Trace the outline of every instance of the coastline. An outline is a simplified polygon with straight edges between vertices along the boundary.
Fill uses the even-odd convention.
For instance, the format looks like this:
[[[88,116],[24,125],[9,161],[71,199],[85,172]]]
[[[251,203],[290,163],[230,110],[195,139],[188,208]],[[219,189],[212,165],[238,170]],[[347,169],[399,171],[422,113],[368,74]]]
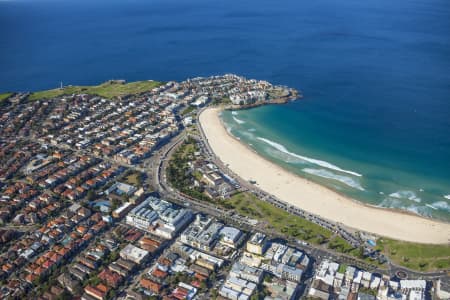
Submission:
[[[405,212],[368,205],[340,194],[328,188],[301,177],[267,160],[228,133],[223,125],[219,116],[220,108],[207,108],[199,115],[199,122],[211,148],[217,157],[233,171],[245,180],[254,180],[258,183],[258,187],[282,200],[300,208],[310,213],[318,215],[326,219],[343,224],[351,228],[394,239],[412,242],[434,244],[450,244],[450,224],[426,218]],[[297,195],[302,195],[300,199]]]

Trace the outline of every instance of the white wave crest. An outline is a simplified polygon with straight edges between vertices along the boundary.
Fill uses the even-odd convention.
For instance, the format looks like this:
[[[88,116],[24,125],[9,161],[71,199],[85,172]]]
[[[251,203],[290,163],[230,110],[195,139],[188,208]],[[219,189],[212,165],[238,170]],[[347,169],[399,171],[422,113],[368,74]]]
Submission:
[[[439,209],[430,204],[425,204],[426,206],[434,210],[438,210]]]
[[[239,119],[233,116],[232,118],[233,118],[236,123],[240,124],[244,124],[246,122],[244,121]]]
[[[398,191],[394,193],[389,194],[389,197],[400,199],[406,199],[420,203],[421,201],[421,199],[420,198],[416,196],[416,194],[412,191],[402,190],[404,191]]]
[[[432,206],[437,209],[449,211],[450,213],[450,204],[444,201],[440,201],[432,203]]]
[[[244,136],[248,137],[248,138],[253,140],[254,139],[254,135],[250,132],[244,131],[240,131],[240,135],[241,134]]]
[[[423,206],[421,206],[413,204],[405,205],[401,200],[393,198],[385,198],[379,205],[380,207],[389,208],[393,208],[408,211],[418,215],[427,216],[431,216],[431,215],[427,207],[429,205]]]
[[[402,204],[400,200],[398,200],[390,198],[385,198],[379,205],[379,206],[387,208],[401,208],[402,206]]]
[[[254,132],[257,130],[255,128],[251,128],[247,130],[250,132]]]
[[[232,111],[231,114],[236,116],[237,114],[238,116],[238,112],[236,111]]]
[[[411,205],[404,208],[406,210],[419,215],[430,217],[431,215],[429,211],[425,206],[419,206]]]
[[[232,126],[225,126],[225,128],[228,133],[228,134],[232,135]]]
[[[303,156],[293,153],[289,151],[282,145],[272,141],[264,138],[258,137],[258,139],[268,144],[279,151],[297,158],[304,161],[321,166],[322,167],[349,174],[360,177],[362,176],[361,174],[351,171],[342,169],[328,162],[315,159]]]
[[[444,195],[444,199],[445,198],[449,200],[450,200],[450,194],[448,195]]]
[[[338,181],[346,185],[359,190],[363,191],[364,189],[358,181],[350,177],[341,175],[338,175],[330,171],[323,169],[319,169],[305,168],[301,170],[305,172],[307,172],[306,173],[321,177]]]

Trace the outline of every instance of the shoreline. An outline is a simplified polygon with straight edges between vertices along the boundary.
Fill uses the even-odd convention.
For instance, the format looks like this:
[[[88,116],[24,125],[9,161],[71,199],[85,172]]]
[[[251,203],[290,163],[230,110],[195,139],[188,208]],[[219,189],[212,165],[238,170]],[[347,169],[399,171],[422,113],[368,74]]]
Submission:
[[[450,244],[450,224],[416,215],[411,213],[387,208],[383,208],[361,202],[334,191],[326,187],[299,176],[264,158],[253,149],[243,143],[227,132],[219,116],[221,109],[217,108],[206,108],[199,116],[199,122],[210,146],[217,157],[234,172],[245,180],[256,180],[259,188],[290,204],[298,207],[308,212],[337,223],[340,223],[348,227],[377,235],[404,241],[432,244]],[[301,200],[294,195],[302,195]]]

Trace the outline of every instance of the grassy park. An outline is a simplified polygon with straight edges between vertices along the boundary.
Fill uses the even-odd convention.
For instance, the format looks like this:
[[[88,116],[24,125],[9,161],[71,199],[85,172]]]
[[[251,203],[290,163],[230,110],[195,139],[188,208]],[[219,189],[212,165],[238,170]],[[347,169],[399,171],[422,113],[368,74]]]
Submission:
[[[141,81],[126,83],[119,81],[110,81],[94,86],[68,86],[49,90],[34,92],[28,97],[29,100],[48,99],[64,95],[70,95],[76,93],[82,93],[96,95],[106,98],[111,98],[134,94],[139,94],[150,90],[163,84],[162,82],[154,81]]]
[[[131,171],[125,176],[123,181],[128,184],[138,187],[142,185],[143,179],[143,175],[141,172],[137,171]]]
[[[12,93],[0,93],[0,103],[1,103],[12,95],[14,94]]]
[[[223,205],[229,208],[233,208],[240,214],[264,222],[277,231],[291,237],[307,241],[313,244],[322,244],[327,243],[327,247],[338,252],[346,253],[355,257],[360,258],[359,249],[354,248],[342,238],[338,236],[333,236],[331,232],[311,222],[300,217],[294,216],[266,202],[260,200],[251,193],[239,193],[227,200],[223,201]],[[377,249],[380,250],[396,264],[407,267],[414,270],[428,271],[435,270],[444,270],[450,268],[450,246],[446,245],[431,245],[410,243],[384,238],[378,240],[378,244]],[[364,261],[375,265],[379,264],[375,261],[371,261],[368,257]]]
[[[328,242],[332,235],[330,231],[303,218],[292,215],[285,211],[259,199],[253,194],[244,192],[236,194],[228,200],[223,201],[224,207],[233,208],[240,214],[267,223],[267,225],[277,231],[290,237],[307,241],[313,244],[322,244]]]
[[[411,269],[424,271],[437,270],[444,270],[450,268],[450,245],[435,245],[412,243],[389,239],[387,238],[382,238],[377,241],[377,249],[380,250],[388,256],[394,263]]]

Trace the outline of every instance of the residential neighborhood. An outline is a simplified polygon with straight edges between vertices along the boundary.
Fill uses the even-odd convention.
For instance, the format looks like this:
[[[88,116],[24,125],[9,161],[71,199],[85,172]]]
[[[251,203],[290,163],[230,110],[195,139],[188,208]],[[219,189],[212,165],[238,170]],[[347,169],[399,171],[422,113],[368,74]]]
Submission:
[[[367,253],[374,265],[381,267],[386,260],[354,234],[266,195],[249,183],[244,186],[235,175],[214,160],[195,124],[197,112],[205,106],[223,103],[234,106],[258,105],[280,101],[287,101],[299,95],[297,91],[269,83],[228,74],[221,76],[192,78],[182,82],[167,82],[144,93],[108,99],[96,95],[74,94],[30,101],[25,94],[16,94],[0,109],[0,299],[98,299],[230,299],[235,300],[274,299],[431,299],[439,293],[446,295],[447,283],[431,279],[407,278],[361,269],[359,263],[333,261],[339,255],[322,247],[315,249],[304,241],[281,237],[265,230],[258,221],[227,209],[220,203],[243,191],[325,228],[333,228],[335,235]]]

